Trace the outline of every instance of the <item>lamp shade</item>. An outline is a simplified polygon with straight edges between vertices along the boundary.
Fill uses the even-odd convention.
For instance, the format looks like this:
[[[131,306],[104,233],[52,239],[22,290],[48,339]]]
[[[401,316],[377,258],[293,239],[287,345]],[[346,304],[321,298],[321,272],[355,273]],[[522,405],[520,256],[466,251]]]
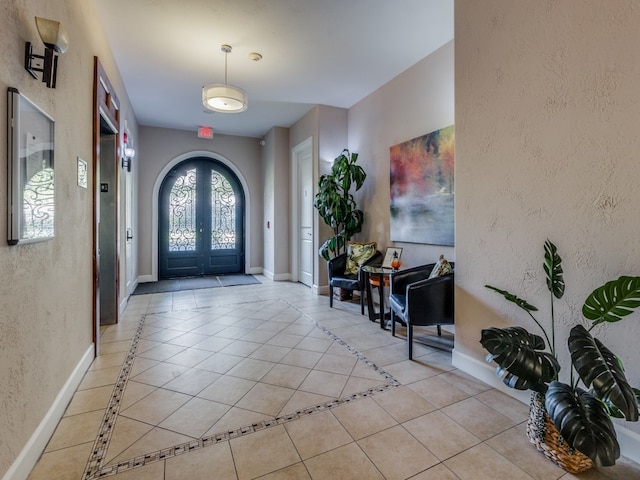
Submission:
[[[248,97],[246,92],[240,88],[225,84],[211,84],[203,87],[202,92],[202,100],[205,107],[211,110],[224,113],[234,113],[241,112],[247,109],[248,105]]]
[[[59,53],[65,53],[68,48],[69,43],[68,34],[60,22],[47,19],[40,17],[35,17],[37,29],[41,39],[46,47],[54,50]]]

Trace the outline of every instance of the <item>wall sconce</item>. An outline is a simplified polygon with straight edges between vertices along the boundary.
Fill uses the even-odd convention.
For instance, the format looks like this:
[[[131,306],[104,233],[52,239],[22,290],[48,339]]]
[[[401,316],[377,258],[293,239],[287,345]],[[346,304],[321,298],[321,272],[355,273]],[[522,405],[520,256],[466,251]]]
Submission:
[[[31,42],[26,42],[25,49],[25,68],[33,77],[37,79],[37,72],[42,72],[42,81],[50,88],[55,88],[57,72],[58,57],[54,52],[61,53],[65,53],[68,48],[68,35],[65,29],[59,22],[39,17],[35,17],[36,24],[38,31],[40,37],[45,46],[44,55],[34,54]]]
[[[124,132],[123,152],[122,163],[122,168],[127,170],[127,172],[131,172],[132,162],[133,158],[135,157],[136,151],[128,141],[128,136],[127,132]]]

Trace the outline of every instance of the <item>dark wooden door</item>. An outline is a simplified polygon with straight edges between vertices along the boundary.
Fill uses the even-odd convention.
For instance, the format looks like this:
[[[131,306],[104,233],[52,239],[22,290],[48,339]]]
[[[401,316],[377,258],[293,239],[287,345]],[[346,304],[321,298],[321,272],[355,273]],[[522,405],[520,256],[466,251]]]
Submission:
[[[240,184],[235,174],[222,163],[209,158],[199,157],[182,162],[171,170],[161,184],[159,203],[159,277],[166,278],[231,273],[242,273],[244,269],[244,195]]]

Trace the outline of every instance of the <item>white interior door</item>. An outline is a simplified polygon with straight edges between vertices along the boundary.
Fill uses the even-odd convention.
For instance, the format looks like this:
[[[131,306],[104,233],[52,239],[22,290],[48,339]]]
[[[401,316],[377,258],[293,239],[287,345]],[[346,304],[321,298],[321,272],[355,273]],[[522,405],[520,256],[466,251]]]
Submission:
[[[311,144],[308,147],[298,153],[297,160],[297,170],[298,174],[297,183],[298,187],[299,223],[299,240],[298,250],[299,254],[298,269],[298,278],[300,282],[308,286],[312,286],[313,280],[313,231],[312,227],[313,211],[313,191],[312,168],[312,153]]]

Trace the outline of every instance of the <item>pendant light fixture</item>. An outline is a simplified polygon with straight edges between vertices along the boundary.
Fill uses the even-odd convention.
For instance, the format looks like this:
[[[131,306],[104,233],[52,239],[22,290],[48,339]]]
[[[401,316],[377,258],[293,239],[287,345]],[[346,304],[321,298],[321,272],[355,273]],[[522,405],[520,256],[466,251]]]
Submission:
[[[225,69],[224,84],[212,84],[204,86],[202,90],[202,98],[203,104],[206,108],[217,112],[226,113],[237,113],[246,110],[248,106],[248,97],[246,92],[240,88],[227,84],[227,56],[232,50],[231,46],[225,44],[220,47],[225,54]]]

